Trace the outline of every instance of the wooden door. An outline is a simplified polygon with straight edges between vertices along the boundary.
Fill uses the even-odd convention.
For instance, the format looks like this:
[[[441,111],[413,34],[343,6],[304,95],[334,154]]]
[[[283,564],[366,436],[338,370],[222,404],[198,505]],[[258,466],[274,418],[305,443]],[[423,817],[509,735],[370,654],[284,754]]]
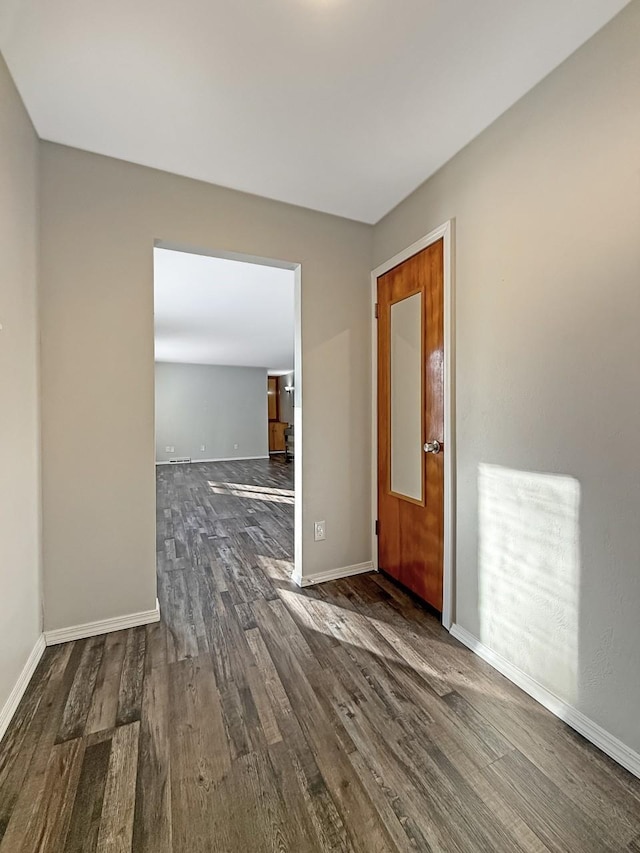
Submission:
[[[284,452],[286,449],[285,431],[289,424],[282,422],[269,422],[269,452]]]
[[[279,403],[277,377],[268,376],[267,383],[268,407],[268,421],[277,421],[279,418]]]
[[[443,317],[444,241],[440,240],[378,278],[377,289],[378,311],[378,551],[379,567],[438,610],[442,612],[444,500],[444,394],[444,338]]]

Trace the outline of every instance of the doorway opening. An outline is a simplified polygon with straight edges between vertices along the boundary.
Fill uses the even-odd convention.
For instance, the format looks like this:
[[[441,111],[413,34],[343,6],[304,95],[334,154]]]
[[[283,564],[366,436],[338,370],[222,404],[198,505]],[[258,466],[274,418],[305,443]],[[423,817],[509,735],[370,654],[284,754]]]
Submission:
[[[154,249],[155,415],[158,597],[165,619],[182,622],[172,634],[185,647],[174,650],[177,658],[195,653],[200,622],[207,619],[204,610],[227,594],[239,602],[269,581],[288,580],[301,565],[301,470],[302,380],[300,307],[301,273],[299,265],[242,255],[201,252],[157,241]]]

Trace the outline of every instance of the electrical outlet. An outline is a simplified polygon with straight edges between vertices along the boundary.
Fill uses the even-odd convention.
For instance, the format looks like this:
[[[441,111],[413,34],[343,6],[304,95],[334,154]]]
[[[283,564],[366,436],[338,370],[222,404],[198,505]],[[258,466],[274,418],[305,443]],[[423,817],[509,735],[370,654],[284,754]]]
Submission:
[[[174,446],[166,446],[165,448],[165,452],[170,453],[176,452]]]
[[[239,447],[239,444],[238,443],[234,443],[234,448],[236,451]]]
[[[314,541],[322,541],[326,539],[326,521],[316,521],[314,524]]]
[[[200,447],[200,451],[203,452],[205,451],[206,447],[203,443]]]

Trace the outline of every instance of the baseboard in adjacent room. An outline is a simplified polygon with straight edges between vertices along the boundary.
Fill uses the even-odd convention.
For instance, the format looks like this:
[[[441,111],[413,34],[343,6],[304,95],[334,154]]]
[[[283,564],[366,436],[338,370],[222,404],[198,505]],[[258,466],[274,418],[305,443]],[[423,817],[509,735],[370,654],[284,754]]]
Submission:
[[[125,615],[55,630],[45,631],[44,637],[47,645],[52,645],[90,637],[102,634],[152,623],[160,620],[160,612],[158,600],[154,609]]]
[[[264,456],[232,457],[198,459],[192,458],[185,462],[179,463],[168,461],[160,461],[156,460],[156,465],[166,465],[185,464],[206,463],[227,462],[242,461],[269,459],[269,455]]]
[[[23,668],[17,681],[4,705],[0,711],[0,740],[2,739],[15,713],[39,662],[46,647],[44,635],[40,634]]]
[[[299,587],[305,587],[329,581],[356,575],[368,572],[375,571],[372,561],[352,565],[310,575],[302,576],[294,573],[292,579]]]
[[[494,651],[461,626],[454,624],[449,633],[556,716],[623,767],[640,779],[640,755],[575,708],[562,700],[519,668],[515,666],[501,655]]]

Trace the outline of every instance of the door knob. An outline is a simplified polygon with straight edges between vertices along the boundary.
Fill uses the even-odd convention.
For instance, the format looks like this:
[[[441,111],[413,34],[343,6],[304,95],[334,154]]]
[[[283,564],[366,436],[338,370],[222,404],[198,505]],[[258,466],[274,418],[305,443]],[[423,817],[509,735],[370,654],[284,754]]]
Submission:
[[[441,450],[441,443],[437,440],[433,440],[435,441],[428,442],[424,444],[424,452],[427,453],[438,454]]]

